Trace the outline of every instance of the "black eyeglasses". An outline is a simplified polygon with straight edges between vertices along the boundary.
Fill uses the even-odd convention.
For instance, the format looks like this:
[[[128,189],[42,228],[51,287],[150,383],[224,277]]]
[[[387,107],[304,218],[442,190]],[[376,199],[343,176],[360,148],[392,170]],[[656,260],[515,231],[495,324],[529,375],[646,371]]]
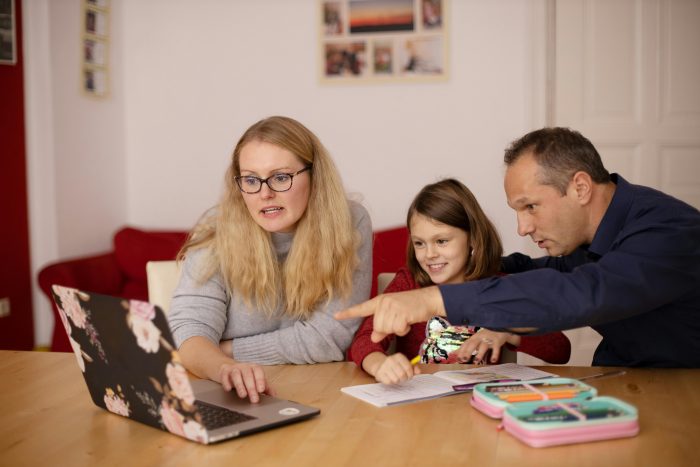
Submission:
[[[250,175],[234,177],[241,191],[242,191],[248,194],[254,194],[260,191],[264,182],[272,191],[279,192],[284,192],[292,189],[293,177],[311,169],[311,164],[294,173],[280,173],[274,174],[264,179]]]

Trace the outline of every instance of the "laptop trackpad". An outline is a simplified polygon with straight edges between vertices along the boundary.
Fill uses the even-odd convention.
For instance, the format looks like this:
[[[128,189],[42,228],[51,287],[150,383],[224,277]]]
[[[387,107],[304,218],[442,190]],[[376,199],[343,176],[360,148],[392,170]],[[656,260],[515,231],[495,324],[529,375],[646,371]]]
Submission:
[[[201,401],[236,411],[240,411],[258,417],[262,414],[260,409],[266,409],[262,412],[269,413],[270,406],[277,406],[284,401],[264,394],[260,394],[260,402],[254,404],[250,402],[248,398],[241,399],[235,390],[229,392],[225,391],[221,385],[213,381],[200,379],[190,381],[196,398]]]

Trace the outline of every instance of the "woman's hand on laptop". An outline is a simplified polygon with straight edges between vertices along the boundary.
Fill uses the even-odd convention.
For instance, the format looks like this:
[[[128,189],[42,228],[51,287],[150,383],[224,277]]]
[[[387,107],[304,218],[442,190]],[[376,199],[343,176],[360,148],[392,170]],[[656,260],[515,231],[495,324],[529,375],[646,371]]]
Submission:
[[[260,365],[252,363],[231,362],[222,364],[219,371],[219,381],[225,390],[229,391],[235,389],[239,397],[243,398],[248,397],[252,403],[257,403],[260,399],[259,394],[266,393],[264,394],[274,395],[266,380],[264,372]]]
[[[239,397],[244,398],[248,397],[253,404],[260,401],[259,395],[263,393],[274,395],[273,391],[269,386],[262,368],[259,364],[238,362],[232,358],[232,341],[228,340],[216,345],[207,338],[200,336],[193,336],[183,342],[179,349],[180,356],[186,368],[200,378],[206,378],[220,383],[225,390],[230,391],[235,389]]]

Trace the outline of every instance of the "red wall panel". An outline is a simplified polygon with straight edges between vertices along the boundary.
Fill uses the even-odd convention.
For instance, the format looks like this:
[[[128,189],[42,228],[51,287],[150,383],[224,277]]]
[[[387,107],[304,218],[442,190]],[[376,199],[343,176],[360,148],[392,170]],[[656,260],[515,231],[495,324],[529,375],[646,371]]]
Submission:
[[[22,31],[21,24],[21,1],[15,0],[15,33],[17,60],[15,65],[0,64],[0,298],[10,298],[11,315],[0,318],[0,349],[33,349],[33,329],[29,248],[27,181],[25,146]]]

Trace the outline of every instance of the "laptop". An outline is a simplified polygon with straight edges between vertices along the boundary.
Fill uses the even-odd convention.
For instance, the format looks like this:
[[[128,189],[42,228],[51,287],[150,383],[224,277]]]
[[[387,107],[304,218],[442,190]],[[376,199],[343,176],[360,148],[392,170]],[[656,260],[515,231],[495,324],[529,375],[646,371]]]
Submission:
[[[227,392],[218,383],[207,380],[190,380],[176,350],[165,315],[159,307],[146,302],[115,297],[54,285],[53,297],[93,401],[97,406],[111,412],[206,445],[307,419],[320,413],[320,409],[262,394],[260,403],[254,404],[237,396],[235,391]]]

